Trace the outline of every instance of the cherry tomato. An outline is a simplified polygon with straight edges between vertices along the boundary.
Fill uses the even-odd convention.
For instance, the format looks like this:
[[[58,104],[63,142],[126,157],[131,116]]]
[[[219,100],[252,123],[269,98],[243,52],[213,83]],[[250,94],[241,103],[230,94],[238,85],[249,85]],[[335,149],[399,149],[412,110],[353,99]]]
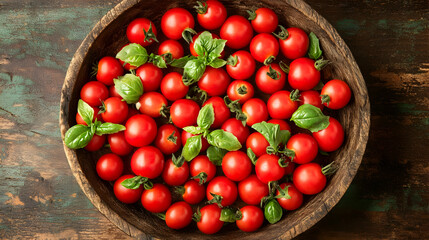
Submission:
[[[238,49],[246,47],[251,41],[253,35],[253,31],[252,26],[249,21],[245,18],[241,16],[237,15],[233,15],[228,18],[223,24],[220,31],[220,35],[222,39],[227,40],[226,45],[227,46],[233,49]]]
[[[252,98],[245,102],[242,107],[242,111],[247,117],[246,123],[248,126],[252,126],[253,124],[268,120],[268,110],[266,105],[261,99],[257,98]]]
[[[314,106],[320,108],[318,109],[323,110],[324,106],[322,103],[320,95],[318,91],[312,90],[307,90],[309,91],[304,91],[300,93],[299,101],[299,105],[308,104],[310,104]]]
[[[102,83],[98,81],[91,81],[87,83],[82,87],[80,94],[81,99],[88,104],[93,107],[97,107],[102,105],[102,101],[103,101],[109,97],[109,92],[106,86]]]
[[[261,201],[261,199],[269,194],[269,192],[268,185],[260,181],[257,176],[253,174],[249,176],[238,184],[238,190],[241,201],[242,199],[246,204],[255,205],[259,205]]]
[[[217,232],[222,228],[223,224],[223,222],[219,220],[221,215],[221,208],[220,208],[215,204],[211,204],[206,206],[205,206],[200,209],[201,217],[199,222],[197,222],[197,226],[200,231],[206,234],[213,234]]]
[[[291,118],[292,114],[297,110],[298,106],[298,101],[294,101],[291,97],[290,98],[291,94],[289,91],[283,90],[284,91],[279,91],[273,94],[269,99],[267,103],[268,111],[271,118],[283,119],[287,119]]]
[[[110,133],[107,137],[108,142],[110,146],[111,151],[116,154],[119,155],[123,156],[129,154],[133,150],[133,146],[128,143],[125,138],[124,132],[122,131],[117,133],[111,134]]]
[[[182,37],[182,33],[185,29],[189,28],[193,29],[195,24],[193,16],[186,10],[182,8],[172,8],[165,13],[162,17],[161,22],[161,28],[165,36],[169,38],[174,40],[178,40]]]
[[[114,193],[117,199],[122,202],[128,204],[136,203],[141,198],[143,190],[143,185],[141,185],[136,189],[130,189],[126,188],[120,184],[125,180],[128,179],[135,177],[134,175],[125,175],[116,180],[113,187]]]
[[[124,132],[126,140],[129,144],[135,147],[140,147],[148,145],[154,140],[157,134],[157,129],[156,122],[150,117],[146,115],[142,114],[138,114],[128,119],[125,125],[126,129]]]
[[[257,230],[262,226],[264,219],[264,214],[260,207],[253,206],[249,205],[251,206],[245,206],[240,209],[240,210],[242,214],[242,218],[241,219],[236,221],[236,224],[239,229],[245,232],[253,232]]]
[[[309,195],[313,195],[318,193],[322,191],[326,185],[326,176],[322,172],[320,165],[316,163],[306,163],[308,164],[301,165],[296,168],[293,174],[293,182],[297,190],[304,194]]]
[[[129,119],[134,116],[140,114],[140,112],[134,108],[130,106],[129,105],[128,111],[127,122],[128,120]]]
[[[209,105],[207,104],[212,104],[214,110],[215,118],[213,123],[211,126],[212,129],[218,128],[230,117],[230,113],[231,113],[225,102],[223,98],[215,96],[216,97],[212,97],[206,101],[203,105],[204,106]]]
[[[290,68],[288,76],[288,81],[290,86],[295,89],[302,91],[313,89],[320,81],[320,71],[314,67],[315,61],[308,58],[297,58],[290,64]]]
[[[128,106],[126,102],[122,101],[122,99],[117,97],[110,97],[104,101],[104,105],[105,111],[101,113],[103,120],[104,121],[118,124],[123,122],[126,120],[128,113]]]
[[[190,180],[186,182],[184,186],[184,193],[182,194],[183,200],[190,204],[197,204],[201,202],[205,197],[205,189],[204,185],[200,185],[200,184],[193,180]]]
[[[87,124],[80,115],[79,113],[76,113],[76,123],[79,124],[87,126]],[[94,122],[96,119],[100,118],[98,116],[98,113],[100,109],[97,107],[92,107],[94,111],[94,115],[92,121]]]
[[[118,59],[121,64],[121,67],[122,65],[124,69],[128,71],[132,70],[137,69],[137,66],[130,65],[129,63],[125,63],[125,62],[119,59]],[[131,43],[129,43],[125,45],[119,50],[121,50],[125,47],[129,45]]]
[[[114,84],[113,79],[123,75],[124,73],[122,66],[119,61],[115,58],[114,57],[107,56],[105,57],[101,58],[98,64],[96,77],[98,81],[102,82],[104,84],[109,86]]]
[[[266,33],[260,33],[254,37],[250,43],[250,52],[254,59],[259,62],[263,63],[269,58],[277,57],[277,56],[279,52],[279,45],[277,40],[273,35]]]
[[[191,136],[196,136],[196,135],[189,133],[183,130],[182,133],[181,137],[182,145],[184,146],[186,143],[188,138],[193,137]],[[202,145],[201,152],[205,151],[210,146],[206,139],[207,138],[202,137]]]
[[[184,50],[182,46],[178,41],[168,39],[170,40],[165,40],[165,41],[161,43],[158,49],[158,55],[166,54],[167,53],[171,53],[172,58],[174,59],[178,59],[184,56]]]
[[[250,20],[254,30],[259,33],[269,33],[274,32],[278,25],[278,18],[274,11],[268,8],[260,8],[255,11],[255,15],[254,19]]]
[[[191,223],[192,219],[193,213],[191,206],[187,203],[182,201],[181,202],[177,202],[171,205],[168,209],[165,215],[165,219],[167,226],[173,229],[179,229],[183,228],[187,226]]]
[[[131,164],[131,169],[133,173],[139,176],[146,177],[150,179],[153,179],[157,177],[162,173],[164,166],[164,157],[160,150],[152,146],[146,146],[142,147],[135,151],[131,159],[130,166]]]
[[[204,7],[202,8],[198,8],[197,11],[198,15],[197,16],[198,23],[204,28],[209,30],[213,30],[219,28],[224,22],[227,17],[227,12],[225,6],[220,2],[216,0],[207,0],[204,4],[203,2]]]
[[[318,153],[318,146],[316,141],[311,135],[303,133],[299,133],[292,136],[287,143],[286,147],[290,150],[294,151],[295,152],[295,156],[293,158],[293,162],[297,163],[298,164],[303,164],[308,163],[314,160]]]
[[[181,138],[180,140],[181,135],[179,131],[174,125],[170,124],[166,124],[159,127],[157,135],[154,142],[155,146],[160,149],[162,153],[168,155],[176,152],[180,149],[181,145]]]
[[[203,172],[207,174],[206,181],[204,182],[208,182],[212,180],[216,174],[216,166],[211,162],[207,156],[203,155],[199,155],[192,160],[190,164],[190,173],[193,178]],[[201,179],[193,179],[196,181],[201,184],[202,184],[200,180]]]
[[[286,74],[283,72],[278,64],[273,63],[268,66],[262,66],[257,72],[255,77],[255,81],[258,88],[263,92],[268,94],[272,94],[283,89],[284,86],[286,82]]]
[[[331,152],[337,150],[342,144],[344,140],[344,132],[343,128],[339,122],[331,116],[329,119],[329,126],[325,129],[313,133],[313,136],[316,140],[321,150],[327,152]]]
[[[207,186],[206,192],[206,196],[209,201],[214,198],[211,194],[216,194],[221,196],[222,197],[221,204],[223,207],[229,206],[233,204],[237,198],[238,192],[236,184],[226,177],[222,176],[219,176],[212,179]]]
[[[194,48],[194,44],[196,39],[199,37],[202,32],[197,33],[199,34],[194,35],[192,39],[193,41],[189,44],[189,48],[192,55],[197,57],[198,55]],[[211,33],[213,39],[220,39],[220,37],[214,33]],[[225,53],[223,50],[220,54],[220,58],[223,59],[225,55]]]
[[[285,166],[286,165],[288,166],[284,167],[285,171],[285,175],[287,175],[292,174],[295,169],[296,166],[297,165],[288,158],[286,158],[284,162]]]
[[[97,173],[100,178],[107,181],[113,181],[120,177],[123,171],[124,167],[124,165],[122,159],[118,156],[114,154],[110,153],[109,153],[100,157],[98,161],[97,160],[96,169]]]
[[[256,68],[256,64],[255,61],[250,53],[244,50],[240,50],[232,54],[228,61],[227,66],[226,64],[226,69],[229,75],[234,79],[247,79],[251,77],[254,73]]]
[[[259,157],[265,154],[266,154],[266,149],[269,145],[268,141],[265,138],[262,134],[258,132],[253,132],[255,133],[250,134],[246,141],[246,148],[251,148],[257,157]]]
[[[291,198],[277,198],[277,200],[282,208],[283,208],[290,211],[298,209],[302,204],[303,202],[303,194],[297,190],[295,186],[291,183],[282,183],[281,185],[280,183],[280,188],[287,192],[290,197]],[[277,189],[277,194],[275,195],[280,195],[279,191]]]
[[[145,47],[151,44],[154,40],[152,39],[145,41],[145,31],[148,32],[150,27],[151,27],[152,31],[156,39],[157,31],[154,23],[148,19],[144,18],[137,18],[131,22],[128,26],[126,32],[127,37],[130,43],[137,43]]]
[[[244,144],[250,133],[250,132],[247,126],[243,126],[243,123],[235,118],[231,118],[226,121],[223,124],[221,128],[222,129],[227,132],[229,132],[233,134],[238,140],[242,146]]]
[[[247,154],[241,151],[230,151],[223,157],[222,164],[222,169],[225,175],[225,176],[234,181],[240,181],[244,179],[249,176],[252,170],[253,166],[251,161],[247,155]]]
[[[285,39],[279,39],[279,43],[280,49],[284,56],[287,58],[292,60],[303,57],[305,56],[308,50],[309,44],[309,39],[306,33],[301,29],[292,27],[287,29],[286,28],[288,35]]]
[[[185,161],[181,167],[177,167],[170,158],[169,160],[166,161],[162,174],[162,177],[165,182],[166,183],[171,186],[178,186],[184,184],[188,178],[189,174],[189,170],[188,163],[186,162]]]
[[[93,138],[90,141],[84,149],[92,152],[96,151],[100,149],[104,146],[106,138],[106,135],[98,136],[100,135],[94,134]]]
[[[163,73],[161,69],[151,63],[146,63],[136,69],[136,75],[140,78],[143,85],[143,88],[145,93],[154,91],[158,90],[161,83],[161,79],[163,78]]]
[[[280,126],[280,130],[289,130],[287,131],[291,132],[291,129],[289,125],[286,121],[279,119],[270,119],[268,122],[268,123],[277,124]]]
[[[118,97],[122,99],[122,98],[116,90],[115,86],[113,85],[112,84],[109,88],[109,97]]]
[[[350,100],[351,96],[351,91],[348,85],[344,81],[336,79],[327,82],[322,89],[321,94],[323,102],[324,105],[331,109],[340,109],[346,106]]]
[[[185,97],[189,89],[189,87],[185,85],[184,84],[182,80],[182,75],[176,72],[170,72],[162,79],[161,84],[161,91],[162,93],[168,100],[173,101],[180,99]]]
[[[166,211],[171,204],[172,200],[171,194],[169,190],[165,185],[159,183],[155,183],[152,188],[144,191],[142,195],[141,200],[143,207],[147,210],[153,213],[158,213]]]
[[[205,71],[204,73],[198,82],[198,87],[202,90],[206,91],[209,96],[219,96],[225,94],[226,91],[230,83],[230,79],[228,75],[223,68],[213,68],[208,66]]]
[[[139,100],[136,106],[138,106],[138,110],[143,114],[145,114],[153,118],[161,117],[161,113],[168,104],[167,99],[161,94],[157,92],[147,92],[142,95]]]
[[[187,126],[192,126],[196,124],[200,108],[196,102],[188,99],[180,99],[175,101],[172,105],[170,109],[170,114],[172,122],[179,128],[183,128]]]
[[[254,93],[254,89],[252,85],[248,82],[243,80],[235,80],[228,86],[227,93],[228,97],[233,101],[238,100],[240,104],[244,104],[245,102],[253,97]]]
[[[267,183],[272,181],[276,181],[280,179],[284,176],[285,172],[285,168],[280,166],[278,162],[280,158],[275,155],[273,155],[265,154],[260,157],[257,160],[255,167],[255,171],[258,178],[258,179],[264,183]]]

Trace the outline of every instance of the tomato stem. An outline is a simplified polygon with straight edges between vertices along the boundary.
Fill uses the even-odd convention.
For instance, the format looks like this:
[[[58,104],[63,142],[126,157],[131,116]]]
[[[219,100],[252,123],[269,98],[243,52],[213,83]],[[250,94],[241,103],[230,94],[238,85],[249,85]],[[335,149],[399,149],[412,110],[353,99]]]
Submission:
[[[331,163],[327,165],[322,168],[322,173],[326,176],[328,176],[334,174],[338,169],[338,167],[334,161],[332,162]]]
[[[207,201],[207,204],[211,204],[215,203],[217,204],[219,208],[223,208],[223,205],[222,207],[221,203],[223,199],[223,197],[221,195],[215,194],[211,192],[210,193],[210,194],[213,198],[211,200]]]
[[[316,70],[320,71],[324,68],[329,64],[330,64],[330,61],[328,60],[323,59],[323,56],[322,58],[316,61],[315,60],[314,66],[316,69]]]
[[[173,164],[177,167],[181,167],[183,164],[185,159],[184,158],[182,155],[179,155],[179,156],[177,159],[173,153],[172,155],[172,160]],[[177,137],[176,138],[177,140]]]
[[[151,40],[155,40],[153,41],[159,42],[156,37],[156,36],[153,32],[152,26],[150,22],[150,25],[148,31],[146,31],[143,27],[144,37],[145,35],[144,40],[145,42],[149,42]]]
[[[288,39],[287,38],[289,35],[288,31],[281,25],[279,25],[280,30],[281,29],[279,33],[277,34],[274,32],[273,31],[273,35],[282,40]]]
[[[270,56],[266,58],[263,63],[265,64],[263,65],[268,65],[272,63],[276,58],[275,56]]]
[[[255,11],[253,10],[246,10],[246,11],[249,15],[248,20],[252,21],[253,20],[255,19],[257,15]]]
[[[283,72],[287,73],[288,74],[290,70],[290,68],[287,64],[282,61],[281,62],[280,60],[279,65]]]
[[[284,189],[283,189],[279,186],[277,186],[277,190],[279,191],[279,195],[276,195],[275,198],[280,198],[291,199],[291,197],[288,192],[288,190],[290,186],[288,185],[287,187],[286,185]]]
[[[170,115],[170,106],[166,106],[164,103],[163,105],[160,110],[160,112],[159,110],[161,116],[166,119],[168,119]]]
[[[299,100],[300,94],[300,93],[298,89],[293,90],[290,94],[290,96],[289,96],[292,101],[301,101]]]
[[[197,34],[195,30],[191,28],[186,28],[184,31],[183,29],[182,36],[187,43],[189,44],[193,42],[192,35],[193,35]]]
[[[329,106],[330,100],[330,99],[329,95],[325,95],[327,94],[323,95],[320,95],[322,103],[322,104],[326,103],[327,105],[328,106]]]
[[[225,95],[224,100],[225,103],[232,113],[235,113],[236,117],[237,120],[244,121],[243,125],[245,126],[245,121],[247,120],[247,116],[242,112],[241,105],[239,102],[239,100],[232,101],[227,95],[226,97]]]
[[[236,56],[230,55],[227,60],[227,65],[229,65],[235,67],[237,65],[238,61],[238,57]]]
[[[274,69],[273,69],[271,65],[269,65],[269,72],[266,73],[268,76],[274,80],[279,80],[281,77],[281,73]]]
[[[184,186],[176,186],[173,191],[177,194],[181,196],[185,193],[186,190]]]
[[[200,222],[201,218],[201,213],[199,207],[198,207],[196,211],[193,215],[192,219],[196,222]]]
[[[176,132],[177,131],[173,131],[167,138],[167,140],[175,144],[177,144],[177,138],[179,137],[174,136]]]
[[[208,7],[205,1],[202,2],[198,1],[197,0],[197,4],[199,4],[192,7],[195,8],[197,13],[199,14],[203,14],[207,13],[207,9]]]
[[[240,86],[237,90],[237,93],[241,95],[243,95],[247,94],[247,87],[244,85]]]
[[[165,220],[165,214],[163,213],[151,213],[162,220]]]
[[[196,179],[200,180],[198,181],[199,185],[203,185],[207,180],[207,175],[208,177],[207,173],[203,172],[202,172],[197,175],[190,178],[192,179]]]

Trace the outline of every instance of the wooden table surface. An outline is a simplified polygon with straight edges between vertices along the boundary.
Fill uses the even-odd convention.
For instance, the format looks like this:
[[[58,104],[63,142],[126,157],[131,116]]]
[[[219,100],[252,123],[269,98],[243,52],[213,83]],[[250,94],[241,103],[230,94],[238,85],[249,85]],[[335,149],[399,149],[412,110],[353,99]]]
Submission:
[[[427,0],[378,0],[374,1],[362,0],[335,1],[331,0],[308,0],[307,2],[336,28],[352,51],[367,83],[371,104],[371,128],[369,142],[360,168],[352,184],[337,206],[323,219],[312,228],[298,237],[298,239],[429,239],[429,4]],[[120,0],[0,0],[0,239],[27,238],[45,239],[72,238],[129,239],[126,235],[95,209],[80,189],[70,171],[63,149],[58,124],[60,92],[68,65],[79,44],[97,21]]]

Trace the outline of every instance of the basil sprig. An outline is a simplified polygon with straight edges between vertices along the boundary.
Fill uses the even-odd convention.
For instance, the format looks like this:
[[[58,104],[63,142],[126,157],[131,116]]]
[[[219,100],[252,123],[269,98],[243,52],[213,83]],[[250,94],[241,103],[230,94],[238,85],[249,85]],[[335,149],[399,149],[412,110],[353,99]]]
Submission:
[[[276,153],[280,151],[281,150],[279,147],[280,144],[285,145],[286,143],[289,139],[291,134],[288,130],[280,130],[280,126],[277,124],[268,123],[264,121],[262,122],[252,125],[253,130],[254,129],[263,135],[270,145],[267,149],[267,153],[270,154]]]
[[[120,77],[116,79],[114,79],[115,88],[118,93],[123,99],[125,101],[129,104],[137,103],[139,99],[143,93],[143,86],[141,81],[139,77],[133,74],[124,74],[126,75]]]
[[[225,156],[228,151],[224,149],[219,148],[215,146],[210,146],[207,150],[207,156],[211,162],[215,164],[217,166],[221,166],[222,164],[223,157]]]
[[[160,68],[166,68],[167,64],[165,60],[161,55],[157,55],[153,53],[149,54],[145,48],[139,44],[135,43],[132,43],[124,47],[117,53],[116,57],[124,62],[129,64],[135,67],[138,67],[148,62],[152,63],[156,66]]]
[[[309,42],[308,56],[312,59],[316,60],[320,58],[322,55],[322,51],[320,48],[319,40],[316,35],[312,32],[309,35]]]
[[[303,104],[292,114],[291,121],[294,121],[295,123],[298,127],[310,130],[312,132],[317,132],[321,130],[326,129],[329,125],[329,116],[324,115],[320,109],[310,104]]]

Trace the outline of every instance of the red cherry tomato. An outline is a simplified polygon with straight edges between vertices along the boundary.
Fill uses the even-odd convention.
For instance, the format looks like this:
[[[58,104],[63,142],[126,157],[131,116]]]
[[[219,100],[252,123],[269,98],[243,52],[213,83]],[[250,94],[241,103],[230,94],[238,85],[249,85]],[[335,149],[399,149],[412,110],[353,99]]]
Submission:
[[[141,200],[143,207],[147,210],[153,213],[158,213],[166,211],[171,204],[172,199],[171,194],[169,190],[164,184],[155,183],[152,188],[144,191],[142,195]]]
[[[288,166],[284,167],[285,169],[285,175],[287,175],[292,174],[295,169],[296,165],[294,162],[292,162],[288,157],[286,160],[285,158],[284,164]]]
[[[201,202],[205,197],[205,189],[204,185],[200,185],[200,184],[193,180],[190,180],[186,182],[184,186],[184,193],[182,194],[183,200],[190,204],[197,204]]]
[[[181,202],[177,202],[171,205],[168,209],[165,215],[165,219],[167,226],[173,229],[179,229],[183,228],[187,226],[191,223],[192,219],[193,213],[191,206],[187,203],[182,201]]]
[[[209,105],[207,104],[212,104],[214,110],[215,116],[214,122],[211,126],[212,129],[218,128],[229,118],[231,113],[229,109],[225,103],[223,98],[215,96],[216,97],[212,97],[206,101],[203,105],[204,106]]]
[[[106,135],[98,136],[100,135],[94,134],[93,138],[90,141],[84,149],[92,152],[97,151],[103,147],[105,143],[106,137]]]
[[[296,28],[290,28],[286,29],[289,35],[283,40],[284,39],[279,39],[279,43],[280,49],[284,56],[289,59],[293,60],[299,58],[304,57],[307,53],[309,45],[309,39],[306,32],[305,33],[302,29]]]
[[[226,45],[227,46],[233,49],[238,49],[246,47],[251,41],[253,35],[253,31],[252,26],[249,21],[245,18],[241,16],[237,15],[233,15],[228,18],[227,19],[222,26],[220,31],[220,35],[222,39],[227,40]]]
[[[337,150],[342,144],[344,140],[344,132],[343,128],[339,122],[331,116],[329,119],[329,126],[325,129],[313,133],[313,136],[316,140],[321,150],[327,152],[331,152]]]
[[[299,133],[292,136],[287,143],[286,147],[290,150],[294,151],[295,152],[295,156],[293,158],[293,162],[294,162],[298,164],[303,164],[308,163],[314,160],[318,153],[318,146],[316,141],[311,135],[303,133]]]
[[[87,124],[79,114],[80,113],[76,113],[76,123],[79,124],[87,126]],[[100,109],[97,107],[92,107],[94,111],[94,115],[92,120],[93,122],[97,119],[101,117],[98,117],[98,113]]]
[[[114,85],[111,85],[109,88],[109,97],[118,97],[122,99],[122,98],[116,90]]]
[[[211,181],[216,174],[216,166],[211,162],[207,156],[203,155],[199,155],[192,160],[190,164],[190,173],[193,178],[203,172],[207,175],[206,181],[204,182],[208,182]],[[193,179],[196,181],[200,183],[200,179]]]
[[[154,91],[158,90],[161,83],[161,79],[163,78],[163,73],[161,69],[151,63],[146,63],[139,67],[136,71],[136,75],[141,79],[143,86],[144,91],[145,93]]]
[[[244,104],[245,102],[253,97],[254,93],[254,89],[252,85],[248,82],[243,80],[235,80],[228,86],[227,93],[228,97],[233,101],[238,100],[240,104]]]
[[[170,109],[170,116],[172,121],[177,127],[182,128],[186,127],[187,126],[192,126],[196,124],[200,108],[197,103],[191,100],[187,99],[180,99],[175,101],[172,105]]]
[[[151,44],[154,40],[152,39],[145,41],[145,31],[148,32],[150,27],[152,28],[152,31],[156,38],[157,32],[157,31],[155,27],[155,24],[148,19],[144,18],[137,18],[130,23],[127,28],[126,34],[128,39],[131,43],[137,43],[145,47]]]
[[[188,138],[195,136],[196,136],[196,135],[189,133],[183,130],[182,133],[181,137],[182,145],[184,146],[186,143]],[[201,152],[205,151],[210,146],[206,139],[207,138],[202,137],[202,145]]]
[[[129,105],[128,112],[127,121],[133,116],[140,114],[140,112],[134,108],[130,106]]]
[[[192,39],[193,41],[189,44],[189,48],[192,55],[197,57],[198,55],[194,48],[194,44],[196,39],[199,37],[202,32],[197,33],[199,34],[194,35]],[[211,33],[213,39],[220,39],[220,37],[214,33]],[[225,55],[225,53],[223,50],[220,54],[220,58],[223,59]]]
[[[212,179],[207,186],[206,192],[206,196],[209,201],[214,198],[211,194],[221,195],[220,196],[222,197],[221,204],[224,207],[229,206],[233,204],[237,198],[238,192],[236,184],[226,177],[222,176],[219,176]]]
[[[182,8],[174,8],[169,10],[162,16],[161,23],[161,28],[165,36],[169,38],[174,40],[178,40],[182,37],[182,33],[185,29],[189,28],[193,29],[195,24],[193,16],[186,10]]]
[[[257,160],[255,167],[255,171],[258,178],[261,182],[266,183],[273,181],[276,181],[280,179],[284,176],[285,172],[285,168],[280,166],[278,162],[280,158],[275,155],[274,155],[265,154],[260,157]]]
[[[135,147],[140,147],[148,145],[154,140],[157,134],[157,128],[156,123],[151,117],[142,114],[138,114],[128,119],[125,125],[126,129],[124,132],[126,140],[129,144]]]
[[[257,157],[259,157],[265,154],[266,154],[266,149],[269,145],[268,141],[265,138],[262,134],[258,132],[253,132],[255,133],[250,134],[246,141],[246,148],[251,148]]]
[[[133,146],[128,143],[125,138],[124,132],[122,131],[120,132],[108,135],[107,139],[110,146],[111,151],[116,154],[119,155],[123,156],[129,154],[133,150]]]
[[[257,176],[253,174],[248,177],[240,182],[238,185],[238,190],[240,198],[241,199],[247,204],[254,205],[259,205],[261,201],[261,199],[269,194],[269,192],[268,185],[260,181]]]
[[[118,60],[113,57],[108,56],[101,58],[98,64],[96,77],[98,81],[102,82],[104,84],[109,86],[114,84],[113,79],[123,75],[124,73],[122,66]]]
[[[224,122],[221,128],[222,129],[227,132],[228,132],[232,133],[236,138],[237,136],[238,141],[243,145],[248,137],[250,133],[250,132],[247,126],[243,126],[242,122],[241,121],[236,119],[237,118],[230,118]]]
[[[128,115],[128,106],[126,102],[122,101],[122,99],[117,97],[110,97],[104,101],[104,104],[105,110],[101,115],[103,119],[103,121],[108,122],[119,124],[125,121]]]
[[[123,171],[124,167],[124,165],[122,159],[118,156],[114,154],[110,153],[104,155],[100,157],[98,161],[97,160],[96,169],[97,173],[100,178],[107,181],[113,181],[120,177]]]
[[[135,177],[134,175],[125,175],[116,180],[113,187],[114,193],[117,199],[122,202],[128,204],[136,203],[141,198],[143,190],[143,185],[140,185],[140,187],[136,189],[130,189],[126,188],[120,184],[125,180],[128,179]]]
[[[200,209],[201,217],[199,222],[197,222],[197,226],[200,231],[206,234],[213,234],[217,232],[222,228],[223,224],[223,222],[219,220],[219,219],[221,215],[221,208],[220,208],[215,204],[212,204],[205,206]]]
[[[268,94],[272,94],[283,89],[284,86],[286,82],[286,74],[283,72],[278,64],[273,63],[268,66],[263,66],[257,71],[255,79],[256,84],[259,89],[263,92]],[[271,68],[273,70],[270,70],[270,66]]]
[[[326,185],[326,176],[322,172],[320,165],[316,163],[306,163],[308,164],[301,165],[296,168],[293,174],[293,182],[298,191],[304,194],[309,195],[313,195],[318,193],[322,191]]]
[[[297,58],[290,64],[290,68],[288,76],[288,81],[290,86],[295,89],[302,91],[313,89],[319,83],[320,79],[320,71],[315,68],[314,64],[315,64],[314,60],[307,58]]]
[[[184,184],[188,178],[189,174],[189,168],[187,162],[184,162],[182,166],[178,167],[173,163],[174,162],[170,159],[166,161],[162,174],[162,177],[165,182],[166,183],[171,186],[178,186]]]
[[[174,59],[178,59],[184,56],[184,50],[182,46],[178,41],[174,40],[165,40],[165,41],[161,43],[158,49],[158,55],[166,54],[167,53],[171,53],[172,58]]]
[[[219,96],[225,94],[227,88],[230,83],[230,79],[228,75],[223,68],[213,68],[208,66],[205,71],[204,73],[198,82],[198,87],[202,90],[206,91],[209,96]]]
[[[245,102],[242,107],[242,111],[247,117],[246,123],[248,126],[252,126],[253,124],[268,120],[268,110],[266,105],[261,99],[257,98],[252,98]]]
[[[300,93],[299,101],[299,105],[308,104],[310,104],[314,106],[319,108],[319,109],[323,110],[324,106],[323,106],[319,92],[314,90],[307,90],[309,91],[304,91]]]
[[[268,123],[277,124],[280,126],[280,130],[289,130],[287,131],[291,132],[291,129],[289,125],[286,121],[279,119],[270,119],[268,122]]]
[[[262,63],[269,58],[276,57],[278,57],[277,56],[279,52],[279,45],[277,40],[273,35],[266,33],[261,33],[253,37],[253,38],[250,44],[250,50],[251,54],[255,60]]]
[[[251,77],[254,73],[256,68],[256,64],[255,61],[250,53],[244,50],[240,50],[232,54],[230,58],[228,60],[228,64],[226,65],[226,69],[229,75],[234,79],[247,79]]]
[[[189,89],[189,87],[185,85],[184,84],[182,80],[182,75],[176,72],[170,72],[162,79],[161,84],[161,91],[162,93],[168,100],[173,101],[180,99],[185,97]]]
[[[219,28],[224,22],[227,17],[227,12],[225,6],[220,2],[216,0],[208,0],[202,5],[206,6],[200,11],[200,9],[197,10],[198,15],[197,16],[198,23],[204,28],[209,30],[213,30]]]
[[[146,146],[138,149],[133,155],[130,163],[133,173],[139,176],[146,177],[150,179],[153,179],[157,177],[162,173],[164,166],[164,157],[160,150],[152,146]]]
[[[222,162],[222,169],[225,175],[225,176],[234,181],[240,181],[244,179],[249,176],[252,170],[253,166],[251,161],[247,155],[247,154],[241,151],[230,151],[232,152],[229,152],[223,157]]]
[[[277,198],[277,200],[282,208],[283,208],[290,211],[298,209],[302,204],[303,202],[303,194],[297,190],[295,186],[291,183],[282,183],[279,187],[286,191],[286,188],[290,198]],[[279,191],[277,189],[277,194],[275,195],[280,195]]]
[[[181,135],[179,131],[174,125],[170,124],[166,124],[159,127],[157,135],[155,139],[154,143],[157,148],[161,150],[161,152],[167,155],[177,152],[180,148],[181,146],[181,138],[180,140]]]
[[[274,11],[268,8],[260,8],[255,11],[256,16],[255,17],[251,22],[252,25],[254,30],[259,33],[269,33],[274,32],[278,25],[278,18]]]
[[[147,92],[149,93],[144,93],[140,98],[137,104],[138,104],[139,111],[143,114],[145,114],[153,118],[156,118],[161,116],[161,112],[168,104],[167,99],[161,94],[157,92]]]
[[[83,86],[80,93],[80,96],[82,100],[90,105],[90,106],[95,107],[101,106],[103,101],[109,97],[109,92],[106,86],[102,83],[98,81],[90,81]]]
[[[351,96],[351,91],[348,85],[344,81],[336,79],[327,82],[322,89],[321,93],[322,99],[323,100],[325,100],[323,104],[329,108],[332,109],[340,109],[346,106],[350,100]]]
[[[269,99],[267,103],[268,110],[270,117],[280,119],[287,119],[291,118],[292,114],[297,110],[298,106],[298,101],[294,101],[290,96],[292,94],[288,91],[284,90],[283,91],[279,91],[273,94]]]
[[[264,219],[264,214],[260,207],[253,206],[249,205],[251,206],[245,206],[240,209],[240,210],[242,214],[242,218],[241,219],[236,221],[236,224],[239,229],[245,232],[253,232],[257,230],[262,226]]]

